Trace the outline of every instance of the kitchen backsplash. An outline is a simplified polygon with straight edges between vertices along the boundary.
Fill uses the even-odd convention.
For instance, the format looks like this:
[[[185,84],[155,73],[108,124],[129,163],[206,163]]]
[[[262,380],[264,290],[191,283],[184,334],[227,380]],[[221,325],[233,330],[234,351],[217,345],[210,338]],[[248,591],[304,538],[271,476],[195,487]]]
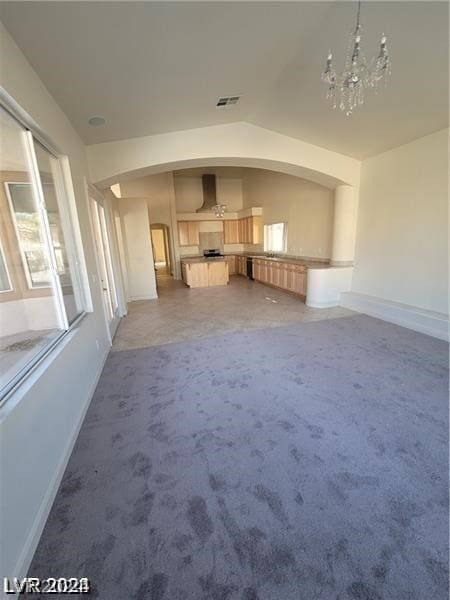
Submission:
[[[203,251],[209,249],[219,249],[221,253],[223,253],[224,247],[224,237],[223,232],[199,232],[199,248],[200,254],[203,254]]]

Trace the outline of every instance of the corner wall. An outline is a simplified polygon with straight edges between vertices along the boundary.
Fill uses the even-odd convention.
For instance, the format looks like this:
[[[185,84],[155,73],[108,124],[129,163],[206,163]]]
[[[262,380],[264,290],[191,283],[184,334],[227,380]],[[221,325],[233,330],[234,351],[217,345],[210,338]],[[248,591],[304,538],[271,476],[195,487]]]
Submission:
[[[118,202],[124,239],[129,299],[132,301],[157,298],[156,283],[148,210],[148,198],[121,198]]]
[[[366,160],[362,163],[355,264],[352,291],[344,300],[344,305],[409,326],[433,334],[433,330],[427,323],[431,319],[444,337],[445,321],[448,310],[448,130],[444,129]],[[394,310],[397,316],[392,317]]]
[[[269,171],[255,169],[245,171],[243,186],[244,194],[244,208],[254,206],[263,207],[263,221],[265,225],[277,222],[287,222],[287,254],[327,259],[331,258],[331,253],[334,207],[334,194],[333,190],[312,182],[293,176]]]

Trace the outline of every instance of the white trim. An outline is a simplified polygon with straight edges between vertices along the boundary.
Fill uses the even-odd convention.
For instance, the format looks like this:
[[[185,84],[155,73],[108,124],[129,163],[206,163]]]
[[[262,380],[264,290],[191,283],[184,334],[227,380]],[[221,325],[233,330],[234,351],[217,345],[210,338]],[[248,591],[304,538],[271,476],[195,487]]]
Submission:
[[[42,183],[38,166],[34,139],[31,131],[27,131],[24,136],[27,141],[26,146],[31,172],[32,185],[37,202],[41,224],[45,238],[45,244],[50,265],[50,269],[53,282],[53,290],[57,299],[56,305],[59,313],[60,327],[66,331],[69,327],[69,323],[65,307],[61,283],[59,275],[53,242],[48,217]]]
[[[117,311],[114,316],[119,319],[127,314],[127,308],[123,286],[122,273],[114,214],[114,210],[112,205],[110,196],[104,194],[95,186],[86,182],[88,194],[104,207],[105,214],[107,239],[109,248],[112,275],[117,305]],[[116,328],[119,322],[117,319]]]
[[[4,252],[2,242],[0,238],[0,257],[3,263],[5,270],[7,278],[8,285],[9,285],[8,289],[2,290],[0,288],[0,294],[3,293],[7,293],[15,290],[12,286],[12,283],[8,267],[6,260],[6,256]]]
[[[409,305],[383,299],[377,297],[354,292],[343,292],[340,297],[340,305],[346,308],[372,316],[434,337],[448,341],[449,339],[449,318],[447,314],[423,309]]]
[[[13,572],[15,576],[22,578],[26,576],[30,566],[56,495],[76,441],[87,411],[89,407],[109,353],[110,349],[108,346],[100,363],[96,376],[77,422],[68,441],[45,495],[40,505],[26,541],[20,554]]]
[[[88,216],[92,242],[93,240],[96,268],[95,282],[101,289],[101,274],[99,254],[97,246],[93,212],[95,199],[90,193],[90,184],[88,184],[87,179],[84,177],[85,191],[87,196],[88,206]],[[100,292],[102,310],[107,338],[111,347],[112,345],[112,336],[104,298],[102,289]]]
[[[158,297],[157,295],[153,296],[146,295],[144,296],[134,296],[130,297],[130,302],[136,301],[147,300],[153,300],[158,299]]]
[[[21,369],[17,373],[10,382],[0,389],[0,408],[1,410],[8,400],[19,390],[21,386],[25,384],[33,373],[42,365],[45,360],[49,357],[53,360],[56,356],[54,352],[59,350],[68,336],[75,331],[87,313],[82,311],[70,325],[68,330],[61,330],[59,335],[50,342],[38,353],[29,359],[26,365]]]
[[[64,155],[58,147],[48,138],[46,134],[39,126],[36,122],[15,100],[1,85],[0,87],[0,106],[25,128],[33,133],[33,137],[37,140],[51,153],[58,157]]]

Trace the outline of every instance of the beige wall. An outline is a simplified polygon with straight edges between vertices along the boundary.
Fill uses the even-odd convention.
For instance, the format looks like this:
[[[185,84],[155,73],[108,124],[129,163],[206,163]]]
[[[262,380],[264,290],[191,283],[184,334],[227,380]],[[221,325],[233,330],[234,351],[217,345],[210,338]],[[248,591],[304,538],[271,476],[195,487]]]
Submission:
[[[124,181],[120,183],[120,191],[122,197],[133,197],[146,198],[148,209],[148,216],[150,224],[159,223],[167,225],[169,229],[168,232],[170,253],[174,260],[173,267],[175,277],[180,277],[179,260],[179,253],[177,241],[177,233],[175,199],[174,180],[172,171],[160,174],[133,179]]]
[[[194,212],[203,205],[203,199],[202,182],[201,177],[184,177],[175,175],[174,180],[176,207],[177,213],[187,213]],[[242,179],[224,177],[216,176],[216,188],[217,202],[220,204],[226,204],[228,212],[240,211],[243,207]]]
[[[120,198],[119,207],[125,246],[129,297],[131,301],[145,299],[157,298],[155,272],[148,214],[147,198]]]
[[[448,130],[443,130],[363,161],[357,230],[356,261],[352,291],[439,312],[448,313]]]
[[[139,178],[127,181],[120,182],[121,197],[143,198],[147,198],[150,221],[152,223],[163,223],[171,227],[171,219],[170,202],[173,195],[173,190],[172,173],[161,173],[161,174]]]
[[[292,176],[269,171],[255,169],[246,171],[244,178],[243,188],[244,207],[259,206],[263,208],[263,223],[287,222],[287,254],[323,258],[329,258],[331,251],[334,199],[333,191],[314,183]]]

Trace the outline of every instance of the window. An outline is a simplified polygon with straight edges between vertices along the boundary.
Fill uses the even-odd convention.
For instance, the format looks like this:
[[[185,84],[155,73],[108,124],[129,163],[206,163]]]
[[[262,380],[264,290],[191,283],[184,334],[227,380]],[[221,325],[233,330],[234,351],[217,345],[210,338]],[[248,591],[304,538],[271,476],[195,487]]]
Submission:
[[[68,183],[61,166],[61,159],[41,144],[30,131],[0,106],[0,137],[1,141],[0,166],[0,401],[26,374],[30,369],[65,333],[84,311],[86,303],[75,243],[67,190]]]
[[[287,223],[273,223],[275,224],[264,225],[264,251],[269,252],[274,252],[285,253],[287,245]]]

